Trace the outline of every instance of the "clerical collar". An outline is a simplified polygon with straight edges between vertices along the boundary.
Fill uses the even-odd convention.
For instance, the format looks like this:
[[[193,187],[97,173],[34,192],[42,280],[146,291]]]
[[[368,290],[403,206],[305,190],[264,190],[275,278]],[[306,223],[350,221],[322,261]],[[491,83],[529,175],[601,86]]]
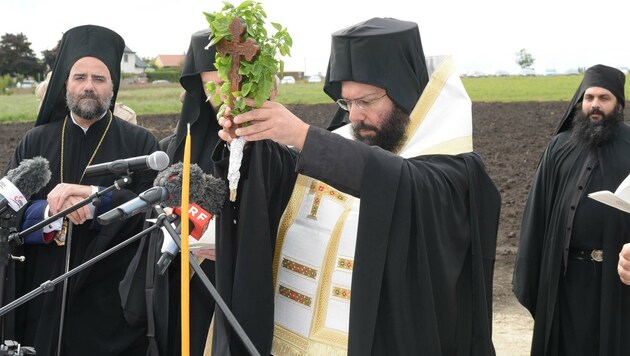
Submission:
[[[77,122],[74,117],[74,116],[73,112],[70,112],[70,116],[72,120],[73,123],[82,129],[84,133],[87,133],[87,130],[90,128],[84,128],[79,124]],[[103,114],[97,121],[102,119],[108,112],[109,111],[105,111]]]

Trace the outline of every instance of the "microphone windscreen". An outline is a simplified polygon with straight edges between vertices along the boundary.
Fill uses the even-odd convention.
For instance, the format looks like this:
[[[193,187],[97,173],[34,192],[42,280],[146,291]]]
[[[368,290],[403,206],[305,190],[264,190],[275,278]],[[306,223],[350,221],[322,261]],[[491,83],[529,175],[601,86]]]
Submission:
[[[15,185],[15,186],[27,200],[35,193],[42,189],[50,180],[51,176],[51,172],[49,168],[49,161],[41,156],[38,156],[31,159],[25,159],[21,161],[19,166],[8,171],[6,175],[6,178]]]
[[[183,171],[183,164],[179,162],[159,172],[154,182],[154,186],[160,186],[165,188],[169,191],[169,196],[167,200],[163,202],[164,206],[171,206],[169,207],[181,206]],[[198,202],[203,199],[204,189],[204,183],[205,183],[203,170],[196,164],[192,164],[190,173],[189,202]]]
[[[166,168],[167,168],[170,162],[169,156],[164,152],[162,151],[156,151],[147,158],[147,165],[153,170],[161,171]]]
[[[220,211],[227,197],[228,191],[227,183],[223,180],[208,174],[204,174],[205,184],[204,195],[202,199],[198,204],[203,208],[213,215],[217,215]]]

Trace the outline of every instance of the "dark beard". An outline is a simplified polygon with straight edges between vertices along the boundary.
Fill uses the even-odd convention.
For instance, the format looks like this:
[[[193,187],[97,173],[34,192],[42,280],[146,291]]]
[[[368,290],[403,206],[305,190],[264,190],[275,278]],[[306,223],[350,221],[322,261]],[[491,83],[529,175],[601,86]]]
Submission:
[[[70,111],[82,118],[86,120],[93,120],[101,118],[105,113],[109,109],[113,95],[112,91],[104,101],[94,92],[84,92],[77,96],[74,96],[69,93],[66,94],[66,103]],[[87,98],[93,99],[97,102],[87,101],[80,103],[80,100]]]
[[[395,106],[383,122],[383,126],[379,129],[371,125],[367,125],[362,121],[353,126],[353,135],[355,139],[371,146],[377,146],[391,152],[397,152],[406,139],[405,134],[410,121],[410,116],[397,106]],[[365,137],[361,136],[359,132],[364,129],[368,129],[377,133],[373,136],[369,136]]]
[[[623,122],[623,109],[619,104],[610,114],[606,115],[599,109],[590,110],[586,115],[580,108],[573,119],[573,127],[571,137],[572,141],[578,145],[590,149],[595,148],[613,138],[621,122]],[[597,122],[591,122],[589,117],[593,114],[602,115],[603,118]]]

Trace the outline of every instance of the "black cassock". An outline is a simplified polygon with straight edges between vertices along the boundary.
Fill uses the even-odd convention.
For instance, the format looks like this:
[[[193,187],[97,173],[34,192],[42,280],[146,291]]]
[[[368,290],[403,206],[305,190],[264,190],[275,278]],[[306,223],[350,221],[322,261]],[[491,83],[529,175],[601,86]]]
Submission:
[[[524,211],[519,247],[513,279],[513,290],[519,302],[529,310],[535,320],[531,355],[556,355],[562,347],[569,354],[609,355],[630,355],[630,287],[621,284],[617,271],[618,255],[624,243],[630,242],[630,214],[589,199],[586,194],[599,190],[614,191],[630,172],[630,126],[622,124],[613,140],[602,145],[590,153],[570,141],[571,130],[564,131],[553,138],[543,154],[537,170]],[[603,263],[573,260],[568,255],[569,246],[584,249],[603,249]],[[590,330],[592,336],[571,339],[571,331],[561,333],[560,328],[574,328],[577,334],[580,328]],[[560,343],[561,334],[567,335],[563,347]],[[558,319],[561,313],[565,318],[563,327]],[[579,305],[569,303],[567,293],[575,303],[580,300]],[[566,315],[571,315],[572,320],[566,320]]]
[[[181,355],[181,253],[177,254],[163,274],[159,274],[156,264],[161,256],[161,249],[164,237],[160,229],[141,241],[137,253],[130,265],[121,288],[121,293],[125,302],[126,318],[134,325],[144,325],[148,326],[149,345],[146,354],[154,356],[160,355]],[[208,289],[197,275],[191,274],[189,290],[190,316],[190,338],[189,342],[191,355],[201,355],[204,351],[213,314],[215,303]],[[207,174],[212,174],[213,165],[207,163],[210,159],[210,155],[205,156],[202,152],[211,152],[218,138],[214,128],[205,121],[215,120],[208,114],[209,120],[195,120],[195,132],[199,135],[191,140],[198,143],[194,148],[191,159]],[[160,149],[168,153],[172,164],[180,162],[184,152],[177,146],[183,146],[184,140],[173,134],[160,141]],[[199,264],[206,276],[213,284],[215,279],[215,262],[205,259]],[[156,218],[152,211],[147,214],[147,218]],[[179,137],[185,137],[185,133],[178,131]]]
[[[133,243],[69,279],[64,328],[63,355],[137,355],[137,350],[146,347],[145,330],[132,328],[124,319],[118,289],[118,285],[137,247],[137,243]],[[23,345],[35,347],[38,355],[56,355],[61,308],[63,282],[51,292],[45,293],[18,308],[15,312],[15,339]],[[27,245],[16,249],[13,254],[26,256],[26,263],[12,262],[9,276],[15,283],[15,293],[8,298],[17,298],[39,287],[42,282],[56,278],[64,272],[66,248],[51,244]],[[141,231],[143,215],[139,215],[123,222],[115,222],[105,226],[97,226],[95,218],[73,228],[71,246],[71,269]],[[31,198],[31,202],[42,199],[61,181],[61,148],[63,119],[32,128],[20,142],[9,165],[9,169],[18,166],[21,160],[41,155],[49,161],[52,176],[48,185]],[[104,139],[91,164],[103,163],[136,156],[148,155],[157,150],[157,139],[147,130],[114,117]],[[91,126],[86,134],[68,118],[65,130],[63,160],[63,183],[79,183],[82,174],[106,129],[109,119],[109,113]],[[105,196],[95,212],[96,216],[131,199],[152,186],[156,171],[145,171],[132,174],[132,183],[123,190],[113,190],[111,202]],[[112,175],[103,177],[85,177],[80,184],[110,187],[117,177]]]
[[[297,171],[360,198],[361,206],[353,275],[348,347],[350,355],[494,355],[491,338],[492,308],[492,280],[500,203],[499,193],[485,171],[480,157],[473,153],[454,156],[434,155],[408,159],[311,127],[303,151],[296,162],[296,153],[268,141],[250,143],[245,152],[236,204],[227,205],[219,216],[217,250],[217,288],[261,354],[270,354],[273,330],[273,295],[272,262],[279,219],[290,196]],[[248,354],[218,309],[216,313],[213,346],[214,354],[243,355]],[[216,172],[222,177],[227,173],[227,148],[215,150]]]
[[[135,325],[148,325],[150,337],[148,355],[179,355],[181,351],[181,278],[181,260],[179,252],[163,275],[158,275],[155,265],[160,257],[163,237],[159,231],[142,241],[137,254],[130,266],[121,292],[127,302],[125,306],[127,318]],[[220,127],[215,118],[216,114],[207,100],[199,72],[213,70],[214,51],[203,50],[208,43],[208,29],[194,34],[188,53],[180,81],[186,92],[176,132],[160,141],[160,149],[167,153],[172,165],[183,160],[185,141],[188,127],[190,123],[191,141],[191,163],[196,164],[207,174],[213,174],[211,154],[219,139],[218,134]],[[190,282],[190,349],[191,355],[200,355],[204,352],[215,304],[209,292],[198,276],[192,275]],[[200,266],[210,281],[214,282],[215,262],[207,259],[201,262]]]

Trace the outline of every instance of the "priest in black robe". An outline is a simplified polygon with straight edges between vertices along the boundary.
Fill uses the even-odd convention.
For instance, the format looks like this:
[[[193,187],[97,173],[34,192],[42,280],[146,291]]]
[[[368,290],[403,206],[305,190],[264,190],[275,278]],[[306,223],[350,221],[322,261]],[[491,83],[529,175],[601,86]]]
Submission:
[[[128,299],[139,303],[127,306],[127,316],[132,323],[148,323],[149,348],[147,355],[179,355],[181,351],[181,260],[179,254],[174,258],[163,275],[159,274],[156,264],[160,257],[163,238],[162,232],[158,231],[142,241],[137,254],[128,271],[121,293]],[[191,147],[191,164],[196,164],[207,174],[212,174],[214,166],[210,156],[219,139],[218,132],[221,128],[217,123],[215,110],[208,99],[205,83],[210,80],[219,80],[214,64],[216,51],[214,46],[208,48],[210,33],[209,28],[194,33],[191,37],[190,45],[185,57],[180,78],[180,84],[185,90],[182,107],[175,133],[159,141],[160,149],[166,152],[172,164],[183,161],[185,140],[190,123]],[[190,355],[202,355],[205,349],[208,333],[214,310],[214,301],[210,293],[199,277],[193,274],[190,281]],[[197,261],[210,281],[214,281],[214,260],[198,257]]]
[[[625,74],[617,69],[602,65],[595,65],[587,70],[551,141],[543,153],[535,175],[524,211],[519,246],[513,278],[513,290],[520,303],[528,309],[535,320],[531,355],[562,355],[617,356],[630,354],[630,288],[622,284],[617,273],[617,264],[623,244],[630,242],[630,214],[588,198],[588,194],[604,190],[614,191],[630,172],[630,128],[623,120]]]
[[[351,121],[333,133],[307,125],[278,103],[265,102],[261,108],[236,116],[234,124],[250,123],[235,130],[246,142],[236,202],[226,206],[219,216],[217,251],[217,287],[259,352],[268,355],[274,343],[274,297],[276,293],[273,266],[281,215],[286,208],[297,173],[320,180],[360,200],[351,288],[347,349],[348,355],[494,355],[491,337],[492,307],[492,280],[500,202],[498,190],[487,174],[481,157],[472,151],[472,118],[470,101],[453,67],[451,56],[425,60],[417,24],[393,19],[375,18],[334,33],[324,91],[341,105],[335,126]],[[243,355],[245,351],[239,338],[217,309],[215,320],[213,350],[216,355]],[[226,173],[230,146],[224,145],[215,150],[216,172]],[[221,138],[233,142],[231,123],[223,117]]]
[[[62,37],[51,80],[33,129],[29,130],[19,143],[8,167],[17,167],[22,160],[42,156],[49,161],[52,177],[47,185],[32,197],[21,219],[22,230],[82,200],[94,192],[111,186],[119,176],[84,176],[86,166],[150,154],[157,150],[157,140],[147,129],[128,123],[112,114],[120,82],[120,66],[125,42],[115,31],[99,26],[85,25],[70,29]],[[117,287],[139,245],[135,242],[69,278],[65,302],[65,312],[62,317],[63,282],[52,291],[36,297],[15,310],[15,340],[23,345],[35,347],[38,355],[57,355],[60,324],[63,316],[63,333],[60,355],[139,355],[146,347],[146,331],[132,327],[124,319]],[[96,207],[90,204],[71,213],[49,232],[44,228],[25,237],[25,244],[12,253],[25,256],[26,262],[14,262],[15,298],[38,288],[42,282],[54,279],[64,273],[67,255],[72,269],[141,231],[143,214],[103,226],[96,221],[97,216],[131,199],[152,186],[155,171],[131,173],[131,184],[104,194]],[[57,201],[48,200],[54,195]]]

